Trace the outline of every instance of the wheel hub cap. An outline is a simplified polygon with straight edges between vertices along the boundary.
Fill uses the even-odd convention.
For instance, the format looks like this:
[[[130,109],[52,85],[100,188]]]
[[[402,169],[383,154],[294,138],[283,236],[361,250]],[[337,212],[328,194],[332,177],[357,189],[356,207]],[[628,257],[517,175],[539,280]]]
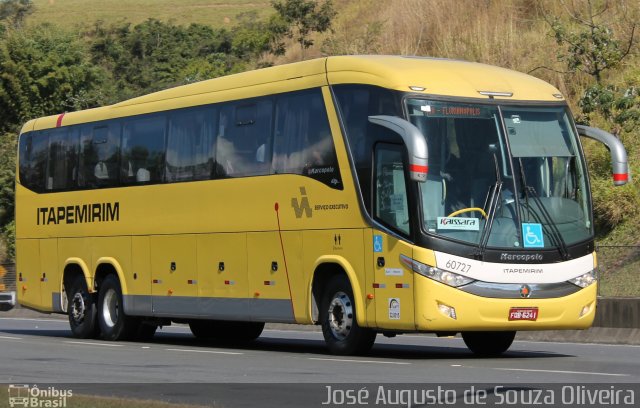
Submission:
[[[339,340],[346,338],[349,334],[353,323],[353,306],[351,301],[347,295],[342,292],[336,293],[329,306],[328,314],[329,318],[329,324],[333,335]]]
[[[80,323],[84,320],[85,312],[85,305],[84,298],[81,293],[76,293],[72,299],[71,308],[71,314],[74,321]]]
[[[104,323],[109,327],[114,327],[118,319],[118,307],[119,305],[117,293],[112,289],[111,289],[105,294],[102,306],[102,314]]]

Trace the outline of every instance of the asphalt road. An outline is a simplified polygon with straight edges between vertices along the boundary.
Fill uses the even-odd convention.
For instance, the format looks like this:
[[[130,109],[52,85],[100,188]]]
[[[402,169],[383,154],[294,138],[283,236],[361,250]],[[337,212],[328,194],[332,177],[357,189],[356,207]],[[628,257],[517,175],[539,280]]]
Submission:
[[[246,347],[223,346],[205,343],[194,338],[186,326],[171,326],[160,329],[152,342],[140,343],[72,339],[67,321],[61,319],[15,318],[0,318],[0,383],[11,384],[55,383],[72,385],[76,393],[89,393],[165,400],[199,404],[212,404],[212,392],[219,388],[237,396],[233,404],[221,397],[222,406],[273,406],[288,406],[282,402],[274,403],[279,396],[293,401],[297,398],[316,398],[317,407],[327,394],[326,384],[360,384],[390,384],[417,383],[446,384],[458,388],[481,383],[518,385],[527,387],[533,384],[640,384],[640,346],[561,343],[516,341],[509,351],[499,358],[480,359],[473,356],[459,338],[437,338],[425,335],[405,335],[390,339],[379,336],[370,354],[362,357],[337,357],[325,352],[321,332],[300,330],[266,330],[257,341]]]

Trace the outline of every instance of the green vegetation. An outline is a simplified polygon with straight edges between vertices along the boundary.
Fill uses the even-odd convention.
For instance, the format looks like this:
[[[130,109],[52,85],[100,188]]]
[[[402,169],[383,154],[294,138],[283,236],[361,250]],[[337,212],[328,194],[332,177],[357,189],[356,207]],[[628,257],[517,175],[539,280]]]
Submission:
[[[271,2],[248,0],[135,0],[103,0],[99,2],[79,0],[0,0],[0,127],[0,256],[13,257],[13,184],[16,135],[24,121],[39,116],[103,105],[165,88],[249,69],[325,55],[369,53],[436,56],[482,62],[533,74],[557,86],[567,98],[579,122],[603,128],[620,137],[627,149],[633,174],[640,175],[640,65],[639,38],[640,4],[636,1],[577,0],[573,1],[489,0],[429,0],[275,0]],[[640,195],[637,181],[621,188],[612,186],[608,152],[601,145],[585,141],[594,199],[594,211],[599,245],[636,245],[622,254],[610,250],[602,257],[608,269],[602,293],[640,295],[640,287],[616,282],[640,281],[634,278],[640,258]]]

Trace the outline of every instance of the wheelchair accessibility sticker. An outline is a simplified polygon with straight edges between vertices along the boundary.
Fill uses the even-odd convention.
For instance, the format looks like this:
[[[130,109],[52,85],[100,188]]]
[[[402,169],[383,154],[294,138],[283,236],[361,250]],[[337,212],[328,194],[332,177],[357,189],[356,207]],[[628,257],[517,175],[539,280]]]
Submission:
[[[523,223],[522,226],[523,244],[524,248],[544,248],[544,240],[543,236],[542,225],[538,223]]]
[[[379,235],[374,235],[373,238],[373,247],[374,253],[376,253],[383,252],[383,237]]]

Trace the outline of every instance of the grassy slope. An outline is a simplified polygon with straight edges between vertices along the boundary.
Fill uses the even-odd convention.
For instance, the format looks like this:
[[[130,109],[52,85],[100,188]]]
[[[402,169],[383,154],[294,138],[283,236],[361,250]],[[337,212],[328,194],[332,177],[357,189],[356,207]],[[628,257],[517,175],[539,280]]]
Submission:
[[[36,7],[35,13],[27,19],[31,25],[46,22],[54,22],[63,26],[73,26],[81,24],[90,24],[97,20],[103,20],[108,23],[122,20],[126,20],[135,24],[150,18],[166,21],[173,20],[178,24],[201,23],[218,27],[233,25],[236,21],[235,16],[243,12],[256,11],[261,15],[267,15],[271,9],[270,2],[262,0],[140,0],[133,1],[127,0],[32,0]]]

